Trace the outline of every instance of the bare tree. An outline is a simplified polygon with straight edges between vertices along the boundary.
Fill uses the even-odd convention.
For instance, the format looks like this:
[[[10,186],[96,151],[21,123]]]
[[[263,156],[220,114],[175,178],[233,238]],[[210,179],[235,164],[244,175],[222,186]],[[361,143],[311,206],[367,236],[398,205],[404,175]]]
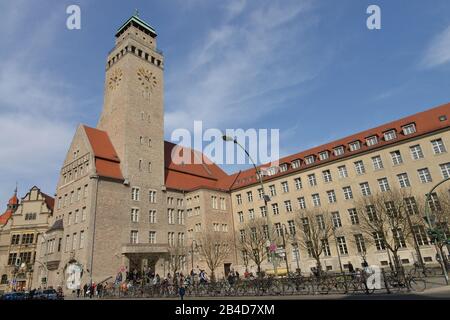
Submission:
[[[333,232],[333,228],[330,215],[327,210],[311,209],[302,209],[299,213],[295,220],[296,225],[300,231],[296,234],[298,244],[307,250],[308,254],[316,260],[318,271],[322,271],[322,266],[320,258],[325,248],[325,243],[327,243]]]
[[[257,268],[258,275],[261,275],[261,264],[268,258],[269,254],[268,246],[267,246],[269,238],[269,229],[266,220],[262,218],[258,218],[251,220],[244,225],[243,229],[239,230],[236,235],[237,241],[237,248],[241,253],[244,256],[252,261],[256,264]],[[273,235],[273,228],[271,232]],[[247,262],[248,265],[248,259]]]
[[[438,239],[433,239],[436,245],[445,261],[449,261],[443,249],[447,245],[447,251],[450,253],[448,242],[450,235],[449,225],[450,219],[450,191],[448,190],[446,191],[442,191],[431,194],[428,203],[423,202],[424,206],[427,205],[427,209],[429,212],[432,224],[435,232],[434,237]],[[427,218],[424,216],[425,220]]]
[[[414,213],[414,209],[411,208],[412,204],[407,202],[407,199],[412,199],[411,194],[403,190],[394,189],[362,197],[356,201],[356,205],[357,211],[360,217],[360,229],[366,236],[365,238],[369,244],[373,244],[378,250],[387,250],[392,253],[395,269],[398,270],[401,265],[398,250],[407,246],[414,239],[414,227],[422,223],[420,214]]]
[[[183,263],[185,262],[187,251],[188,253],[188,249],[184,244],[184,243],[177,242],[173,245],[169,246],[168,251],[168,262],[170,270],[172,270],[174,274],[178,271],[181,271],[183,268]]]
[[[215,271],[232,252],[232,237],[230,234],[223,232],[208,230],[201,233],[196,239],[200,256],[205,260],[207,265],[210,270],[211,274],[211,280],[215,282]]]

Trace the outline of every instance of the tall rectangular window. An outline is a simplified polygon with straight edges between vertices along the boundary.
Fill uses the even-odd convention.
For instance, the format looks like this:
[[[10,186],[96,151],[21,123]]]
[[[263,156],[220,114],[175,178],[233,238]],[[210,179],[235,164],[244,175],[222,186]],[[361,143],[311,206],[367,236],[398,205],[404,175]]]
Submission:
[[[265,206],[261,206],[260,209],[261,217],[263,217],[263,218],[267,216],[267,207]]]
[[[297,198],[300,210],[301,209],[306,209],[306,202],[304,197],[300,197],[298,198]]]
[[[409,197],[404,199],[407,213],[411,215],[414,215],[419,213],[418,207],[416,201],[414,197]]]
[[[131,197],[133,201],[139,201],[139,188],[135,187],[134,186],[131,190]]]
[[[340,253],[340,254],[345,255],[349,254],[348,253],[348,250],[345,237],[343,236],[341,236],[336,238],[337,240]]]
[[[420,146],[421,145],[415,145],[410,147],[411,156],[413,160],[418,160],[423,158],[424,156],[424,155]]]
[[[156,203],[156,191],[152,190],[149,190],[149,202],[152,203]]]
[[[287,193],[289,192],[289,188],[288,183],[289,182],[285,181],[281,183],[283,193]]]
[[[362,182],[364,183],[360,183],[361,192],[363,196],[367,196],[371,195],[371,192],[368,182]]]
[[[378,251],[382,251],[386,250],[384,238],[382,233],[378,232],[373,232],[373,236],[376,248]]]
[[[407,173],[400,173],[402,174],[398,174],[397,177],[399,182],[400,188],[403,188],[410,187],[410,182]]]
[[[375,170],[379,170],[383,169],[383,165],[382,161],[381,156],[374,156],[373,158],[372,156],[372,161],[374,169]]]
[[[421,183],[427,183],[432,182],[432,180],[430,172],[428,168],[423,168],[418,170],[419,180],[420,178]]]
[[[323,178],[325,183],[332,182],[332,176],[330,170],[325,170],[321,173],[323,174]]]
[[[365,173],[365,168],[364,164],[362,160],[361,160],[354,162],[355,168],[356,173],[359,175],[361,175]]]
[[[347,200],[351,199],[353,198],[353,194],[350,186],[346,186],[348,187],[343,187],[344,198]]]
[[[338,171],[340,179],[341,178],[347,178],[348,176],[348,174],[347,169],[345,165],[341,165],[343,166],[338,166]]]
[[[174,209],[168,209],[168,223],[171,224],[175,224],[174,213]]]
[[[149,243],[151,244],[155,244],[156,242],[156,231],[149,231]]]
[[[323,251],[324,256],[331,256],[331,252],[329,244],[328,239],[321,239],[322,253]]]
[[[350,208],[352,209],[348,209],[349,216],[351,221],[352,225],[358,225],[359,223],[359,219],[357,211],[355,208]]]
[[[319,194],[312,194],[312,201],[314,206],[317,207],[321,205],[320,197]]]
[[[149,213],[149,223],[153,224],[156,223],[156,210],[150,210]]]
[[[308,174],[308,179],[310,186],[317,186],[317,182],[316,179],[315,174],[310,174],[309,176]]]
[[[278,215],[279,214],[279,210],[278,205],[279,204],[276,203],[272,204],[272,208],[273,212],[274,215]]]
[[[448,163],[440,164],[441,173],[444,179],[448,179],[450,176],[450,162]]]
[[[132,208],[131,211],[131,221],[134,222],[139,222],[139,209],[135,208]]]
[[[301,178],[296,178],[294,179],[296,190],[298,190],[302,189],[302,182]]]
[[[385,192],[390,190],[390,187],[388,181],[386,177],[382,178],[377,180],[379,185],[380,189],[381,192]]]
[[[355,242],[358,253],[366,253],[366,247],[364,238],[362,234],[354,234]]]
[[[331,190],[327,191],[327,194],[329,203],[335,203],[337,200],[336,195],[334,190]]]
[[[447,152],[444,144],[442,140],[443,139],[434,139],[436,140],[432,140],[431,142],[434,154],[439,154]]]
[[[342,223],[339,212],[332,212],[332,218],[333,226],[334,228],[338,228],[342,227]]]
[[[137,244],[139,243],[138,238],[138,231],[136,230],[131,230],[130,235],[130,243],[133,244]]]
[[[84,231],[80,231],[79,247],[81,249],[85,248],[84,247]]]
[[[277,192],[276,194],[276,189],[275,185],[270,185],[269,188],[270,194],[272,197],[276,196]]]
[[[249,218],[250,220],[254,220],[255,218],[254,209],[249,209],[249,214],[248,212]]]
[[[292,212],[292,205],[290,200],[288,200],[284,202],[285,206],[286,212]]]
[[[87,212],[86,207],[83,207],[82,210],[82,221],[85,221],[86,220]]]
[[[401,154],[399,150],[395,150],[397,151],[390,152],[391,157],[393,165],[399,165],[403,163],[403,160]]]

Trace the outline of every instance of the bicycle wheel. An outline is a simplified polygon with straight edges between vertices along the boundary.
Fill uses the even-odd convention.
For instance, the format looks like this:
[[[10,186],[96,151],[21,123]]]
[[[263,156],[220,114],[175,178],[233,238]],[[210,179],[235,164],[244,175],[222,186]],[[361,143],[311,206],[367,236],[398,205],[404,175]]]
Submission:
[[[409,287],[412,291],[419,292],[423,292],[426,288],[426,282],[424,279],[418,278],[414,278],[414,277],[409,280]]]

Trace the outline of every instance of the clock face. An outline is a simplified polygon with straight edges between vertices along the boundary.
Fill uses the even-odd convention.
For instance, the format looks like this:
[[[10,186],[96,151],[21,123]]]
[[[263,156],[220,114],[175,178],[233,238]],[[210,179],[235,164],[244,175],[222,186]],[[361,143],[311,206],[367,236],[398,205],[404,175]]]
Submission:
[[[111,74],[109,78],[108,85],[111,90],[113,90],[118,87],[122,78],[123,73],[122,72],[120,69],[115,69]]]
[[[156,77],[153,74],[153,73],[148,70],[144,68],[139,68],[137,72],[138,79],[140,82],[143,88],[147,91],[151,91],[156,87],[157,83]]]

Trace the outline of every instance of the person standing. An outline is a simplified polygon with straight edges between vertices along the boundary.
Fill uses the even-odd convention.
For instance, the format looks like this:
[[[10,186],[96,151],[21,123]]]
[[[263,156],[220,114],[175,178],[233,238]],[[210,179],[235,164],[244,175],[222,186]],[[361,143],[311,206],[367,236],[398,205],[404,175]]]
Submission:
[[[85,298],[87,296],[88,286],[86,282],[85,285],[83,287],[83,297]]]

